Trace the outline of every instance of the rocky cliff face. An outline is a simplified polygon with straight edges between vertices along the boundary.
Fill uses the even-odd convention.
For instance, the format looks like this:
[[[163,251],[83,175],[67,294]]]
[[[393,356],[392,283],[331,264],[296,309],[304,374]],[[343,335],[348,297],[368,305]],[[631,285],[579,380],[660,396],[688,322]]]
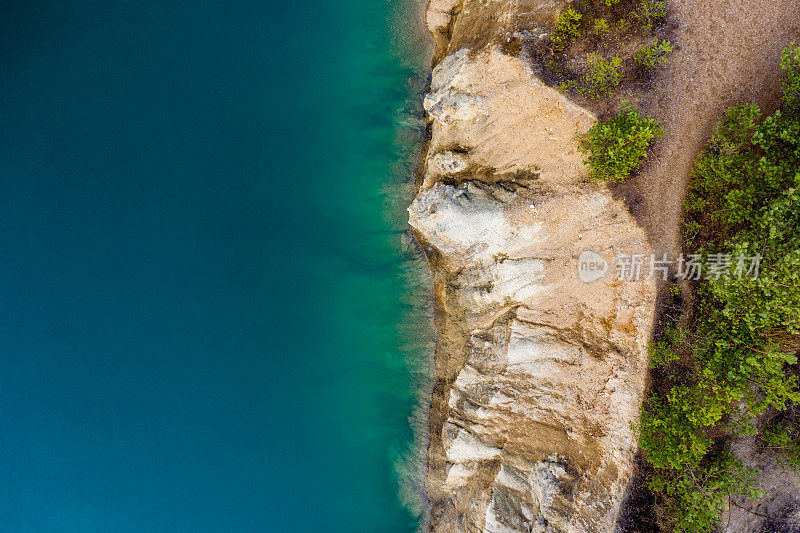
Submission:
[[[429,531],[446,532],[611,531],[633,466],[636,438],[628,423],[637,418],[646,376],[646,346],[651,333],[656,283],[619,281],[612,262],[622,253],[650,253],[647,240],[622,201],[615,199],[603,184],[586,184],[573,136],[588,129],[596,118],[539,81],[523,57],[508,56],[503,47],[512,34],[537,39],[536,23],[554,14],[551,2],[431,0],[426,21],[437,45],[437,62],[424,103],[431,129],[417,196],[409,209],[410,222],[428,255],[434,278],[437,328],[436,385],[432,401],[426,487],[432,506]],[[590,249],[611,263],[607,276],[586,284],[577,274],[578,256]]]

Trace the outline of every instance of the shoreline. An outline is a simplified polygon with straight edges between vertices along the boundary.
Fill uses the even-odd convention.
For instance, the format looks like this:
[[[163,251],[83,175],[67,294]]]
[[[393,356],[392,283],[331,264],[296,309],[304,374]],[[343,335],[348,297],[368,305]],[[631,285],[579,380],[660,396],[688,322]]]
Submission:
[[[415,398],[414,406],[409,414],[408,423],[412,437],[394,462],[399,501],[418,521],[417,532],[423,532],[428,528],[430,506],[425,489],[426,458],[429,438],[429,422],[430,400],[433,384],[434,347],[436,335],[432,297],[431,272],[424,250],[408,223],[406,210],[416,193],[416,179],[426,141],[422,100],[429,84],[432,52],[432,42],[424,24],[427,0],[404,0],[396,8],[392,16],[394,55],[411,73],[407,81],[407,96],[400,116],[395,119],[395,144],[401,152],[396,159],[398,166],[392,173],[397,180],[397,191],[388,196],[392,199],[388,214],[404,231],[399,243],[404,264],[403,273],[404,282],[408,289],[406,296],[409,306],[398,324],[398,337],[408,371],[412,380],[409,386]]]

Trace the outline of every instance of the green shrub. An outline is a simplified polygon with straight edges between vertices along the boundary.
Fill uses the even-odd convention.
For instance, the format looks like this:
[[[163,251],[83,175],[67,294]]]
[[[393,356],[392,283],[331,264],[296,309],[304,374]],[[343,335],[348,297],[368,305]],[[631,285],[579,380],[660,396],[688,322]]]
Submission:
[[[646,155],[646,150],[657,136],[663,135],[663,131],[655,120],[641,116],[635,108],[629,105],[627,101],[623,101],[621,110],[616,116],[608,120],[598,122],[585,134],[578,137],[578,148],[585,156],[584,163],[590,167],[589,179],[617,182],[624,181],[634,169],[638,167]]]
[[[792,110],[797,110],[800,106],[800,46],[795,45],[795,43],[791,43],[789,47],[783,51],[781,67],[787,72],[787,80],[784,89],[784,97],[785,107]]]
[[[607,21],[603,18],[599,18],[594,20],[593,25],[593,32],[599,36],[609,32],[609,25]]]
[[[673,49],[671,41],[655,39],[652,43],[641,48],[634,56],[635,60],[648,68],[653,68],[666,64],[668,60],[667,56]]]
[[[618,3],[619,3],[620,0],[604,0],[606,6],[612,6]]]
[[[757,473],[754,469],[747,467],[728,450],[722,450],[712,454],[699,464],[686,467],[679,470],[659,471],[647,482],[650,488],[664,497],[666,501],[666,511],[671,519],[670,530],[682,533],[698,533],[711,531],[719,521],[719,515],[727,509],[729,500],[732,496],[754,500],[761,496],[761,492],[754,488]]]
[[[595,53],[590,53],[587,57],[588,63],[586,71],[577,87],[579,94],[592,99],[596,99],[609,94],[611,90],[619,85],[621,81],[621,75],[619,68],[622,64],[622,59],[617,56],[607,59]]]
[[[665,19],[667,14],[665,4],[665,2],[650,0],[642,0],[637,6],[635,10],[635,15],[644,30],[648,33],[652,31],[655,25]]]
[[[800,428],[796,427],[787,427],[778,423],[774,423],[767,427],[762,434],[762,440],[771,448],[780,451],[780,464],[785,468],[793,470],[800,475],[800,434]]]
[[[551,39],[554,50],[559,51],[564,50],[569,44],[569,43],[581,36],[581,28],[582,14],[570,7],[558,15],[556,19],[556,24]]]
[[[656,342],[651,343],[649,350],[649,359],[651,368],[659,368],[664,366],[679,359],[678,355],[675,351],[675,347],[684,343],[688,333],[685,329],[679,328],[667,328],[663,334],[661,339]],[[671,288],[671,291],[679,286],[675,285]]]

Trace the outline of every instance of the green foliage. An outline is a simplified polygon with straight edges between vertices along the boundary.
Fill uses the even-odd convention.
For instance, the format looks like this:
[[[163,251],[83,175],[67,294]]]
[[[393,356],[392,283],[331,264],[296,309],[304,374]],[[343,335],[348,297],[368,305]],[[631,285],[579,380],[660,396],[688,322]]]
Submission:
[[[694,533],[711,531],[719,521],[719,516],[728,507],[728,498],[732,496],[754,500],[761,496],[760,491],[754,488],[756,471],[747,467],[730,452],[724,449],[718,452],[711,453],[700,463],[677,470],[659,470],[649,481],[649,488],[664,496],[667,502],[666,509],[672,520],[672,530],[681,533]]]
[[[635,10],[635,15],[645,32],[649,33],[653,30],[655,25],[665,19],[667,14],[665,4],[665,2],[650,0],[642,0],[637,6]]]
[[[712,442],[705,434],[702,422],[710,420],[717,422],[720,410],[717,408],[701,411],[697,401],[698,396],[693,396],[691,388],[677,388],[666,400],[654,396],[643,410],[639,425],[640,437],[640,447],[648,451],[648,460],[655,468],[679,470],[684,467],[696,464],[707,453]]]
[[[559,79],[558,91],[575,93],[587,99],[604,100],[627,79],[633,80],[644,72],[636,64],[641,63],[651,68],[665,64],[667,55],[672,49],[671,43],[656,38],[650,46],[644,48],[636,55],[636,48],[629,46],[629,41],[641,43],[641,28],[645,28],[647,33],[651,33],[657,23],[666,17],[665,3],[653,0],[639,0],[624,2],[617,0],[601,0],[588,2],[571,2],[557,16],[550,36],[549,51],[535,52],[546,65],[548,73]],[[633,36],[634,30],[640,34]]]
[[[622,59],[617,56],[607,59],[595,53],[590,53],[587,57],[588,63],[586,72],[582,77],[577,87],[578,92],[583,96],[590,98],[595,99],[608,95],[612,89],[618,86],[621,80],[621,75],[619,68],[622,63]]]
[[[666,64],[668,60],[667,56],[673,49],[672,45],[670,41],[656,39],[656,40],[640,49],[634,56],[635,60],[648,68],[655,68]]]
[[[772,448],[780,451],[782,464],[786,468],[791,469],[800,474],[800,430],[797,426],[789,427],[777,423],[769,426],[765,429],[761,436],[764,442]]]
[[[756,106],[739,106],[729,110],[720,125],[710,147],[700,154],[693,176],[693,185],[686,202],[687,217],[695,224],[687,244],[697,249],[749,257],[758,254],[763,255],[758,279],[731,276],[709,281],[704,290],[710,302],[715,302],[708,311],[726,321],[725,329],[740,336],[740,343],[769,354],[771,347],[764,333],[779,328],[794,336],[800,333],[800,190],[800,116],[779,111],[761,121],[761,113]]]
[[[787,80],[784,89],[784,96],[785,108],[788,110],[797,110],[800,106],[800,46],[795,45],[795,43],[791,43],[789,47],[783,51],[781,67],[787,71]]]
[[[719,440],[758,431],[751,421],[770,408],[780,413],[800,401],[797,375],[788,370],[798,362],[795,353],[800,345],[800,125],[800,113],[792,112],[798,90],[790,87],[800,79],[800,52],[792,46],[784,56],[783,67],[789,72],[783,108],[764,119],[756,106],[737,106],[727,111],[710,143],[697,159],[686,204],[686,247],[700,252],[705,269],[719,253],[736,258],[760,256],[759,276],[743,275],[742,265],[735,261],[728,273],[696,284],[695,318],[687,335],[668,331],[653,348],[652,361],[669,385],[667,392],[652,395],[643,408],[640,423],[640,443],[656,471],[650,486],[664,497],[677,531],[710,532],[730,495],[755,496],[749,472],[732,459],[719,460]],[[783,450],[787,466],[800,467],[800,446],[796,429],[773,424],[759,436],[768,445]],[[691,363],[677,357],[678,353],[690,355]]]
[[[557,16],[555,28],[551,37],[551,41],[553,45],[554,50],[559,51],[564,50],[570,43],[581,35],[581,28],[582,14],[570,7]]]
[[[603,18],[599,18],[594,20],[593,25],[593,32],[599,36],[609,32],[609,25],[607,21]]]
[[[645,156],[647,149],[655,137],[664,133],[655,120],[641,116],[636,109],[623,100],[621,110],[616,116],[608,120],[598,122],[585,134],[578,137],[578,148],[586,156],[583,163],[590,167],[589,178],[595,180],[606,180],[614,182],[624,181],[634,169],[638,167]]]
[[[651,368],[659,368],[667,365],[680,359],[674,348],[677,343],[673,343],[663,338],[658,341],[651,343],[649,349],[649,359]]]

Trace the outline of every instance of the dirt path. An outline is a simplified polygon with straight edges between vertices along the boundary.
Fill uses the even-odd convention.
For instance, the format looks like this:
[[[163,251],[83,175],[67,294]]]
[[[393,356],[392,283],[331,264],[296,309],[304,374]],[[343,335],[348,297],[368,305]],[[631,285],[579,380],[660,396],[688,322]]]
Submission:
[[[736,103],[755,102],[767,112],[777,108],[782,75],[779,67],[781,52],[791,40],[800,43],[800,3],[796,0],[672,0],[671,7],[679,24],[674,41],[679,47],[670,58],[670,66],[647,99],[651,104],[643,109],[662,123],[666,132],[649,166],[633,181],[626,193],[640,199],[633,211],[647,230],[656,250],[674,254],[680,252],[680,221],[682,214],[682,204],[694,159],[706,143],[725,108]]]
[[[656,81],[653,92],[643,95],[641,106],[645,113],[656,118],[667,132],[657,146],[653,158],[643,172],[619,190],[627,197],[634,214],[647,231],[657,253],[665,252],[673,256],[681,252],[681,223],[684,197],[695,158],[708,141],[725,109],[737,103],[756,103],[767,113],[778,107],[783,78],[780,63],[781,52],[792,40],[800,44],[800,0],[671,0],[670,6],[679,25],[672,41],[680,47],[673,52],[668,70]],[[760,526],[749,524],[754,516],[734,508],[725,521],[732,526],[722,529],[727,532],[758,531]],[[765,460],[760,464],[748,463],[766,469],[771,476],[765,484],[775,493],[792,490],[782,473],[775,474],[774,461]],[[637,521],[633,520],[619,531],[642,531]],[[637,516],[636,503],[631,499],[630,517]],[[769,497],[759,501],[759,506],[767,505],[775,498]],[[766,507],[758,507],[762,512],[773,513]]]

